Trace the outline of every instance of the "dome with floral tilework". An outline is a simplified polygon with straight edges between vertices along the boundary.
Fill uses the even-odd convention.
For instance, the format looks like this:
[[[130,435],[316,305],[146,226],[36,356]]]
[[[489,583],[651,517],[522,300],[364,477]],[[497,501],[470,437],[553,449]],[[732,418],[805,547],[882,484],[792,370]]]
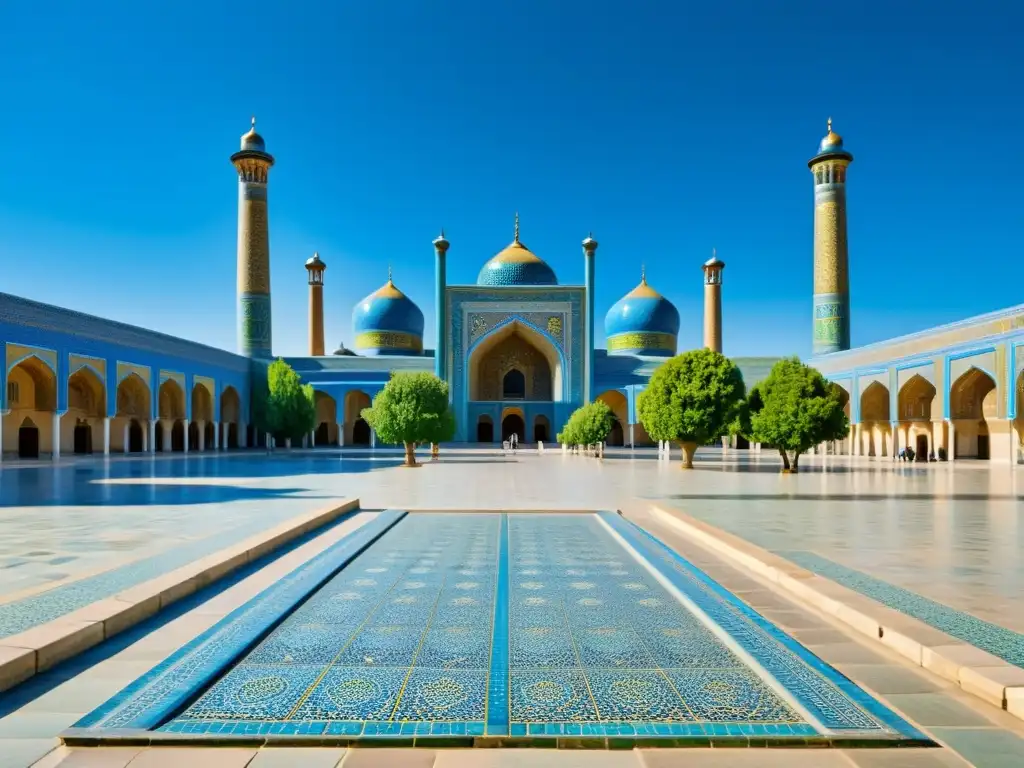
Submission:
[[[607,350],[609,354],[634,354],[654,356],[671,356],[675,354],[680,323],[679,313],[673,304],[647,283],[643,274],[640,284],[612,306],[605,317],[605,331],[607,339]]]
[[[519,241],[519,222],[517,214],[515,222],[515,230],[513,242],[489,260],[479,272],[477,284],[484,286],[536,286],[557,285],[556,275],[550,266]]]
[[[358,303],[353,312],[353,329],[356,335],[355,348],[361,355],[413,355],[422,353],[422,338],[424,327],[424,317],[422,311],[401,291],[397,288],[389,274],[388,282]]]

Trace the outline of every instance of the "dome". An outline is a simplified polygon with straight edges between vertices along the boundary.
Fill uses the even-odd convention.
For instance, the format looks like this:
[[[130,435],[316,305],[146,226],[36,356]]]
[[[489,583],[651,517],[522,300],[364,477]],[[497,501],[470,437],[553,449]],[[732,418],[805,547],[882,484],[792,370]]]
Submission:
[[[241,137],[240,147],[241,151],[249,151],[266,152],[264,139],[255,130],[256,118],[252,117],[251,126],[249,131]]]
[[[644,274],[640,284],[611,307],[605,318],[605,330],[608,354],[636,354],[654,356],[670,356],[675,355],[680,322],[679,313],[673,304],[648,285]]]
[[[513,242],[489,260],[479,272],[477,284],[484,286],[524,286],[557,285],[557,279],[552,268],[519,241],[519,222],[517,214]]]
[[[360,301],[353,311],[353,329],[356,334],[355,347],[360,353],[370,355],[417,355],[422,353],[422,336],[424,328],[424,317],[422,311],[402,292],[395,286],[389,273],[388,283]]]
[[[812,164],[825,157],[832,156],[844,157],[852,161],[852,155],[845,150],[842,137],[832,130],[832,121],[830,117],[827,122],[827,133],[820,142],[817,155],[810,162]]]

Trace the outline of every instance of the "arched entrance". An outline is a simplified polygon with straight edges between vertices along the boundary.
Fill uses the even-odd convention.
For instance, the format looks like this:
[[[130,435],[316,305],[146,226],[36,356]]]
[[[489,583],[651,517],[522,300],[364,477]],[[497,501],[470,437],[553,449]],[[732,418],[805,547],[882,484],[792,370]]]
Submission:
[[[488,415],[483,415],[479,417],[477,424],[477,442],[486,443],[494,443],[494,425],[492,420]]]
[[[92,431],[91,427],[87,421],[79,419],[75,425],[73,431],[73,452],[76,454],[87,454],[92,453]]]
[[[39,459],[39,449],[40,451],[39,431],[35,424],[31,418],[26,417],[22,422],[19,428],[18,435],[18,454],[19,458]]]
[[[901,387],[897,395],[897,403],[901,446],[913,446],[915,454],[915,461],[927,461],[929,455],[932,451],[932,411],[936,394],[935,386],[920,374],[914,374]]]
[[[610,446],[625,446],[625,430],[628,423],[628,403],[626,397],[620,390],[607,390],[598,395],[595,399],[608,405],[612,411],[614,419],[613,425],[606,442]]]
[[[151,406],[149,385],[135,372],[129,374],[118,383],[116,394],[116,414],[111,423],[111,449],[123,451],[127,448],[128,452],[141,452],[143,448],[143,426],[151,420]],[[150,447],[159,451],[163,451],[162,426],[158,421],[154,433],[149,438],[154,441]],[[139,429],[139,438],[137,443],[132,440],[131,432],[133,423]],[[127,424],[129,431],[129,446],[123,446],[124,429]]]
[[[184,451],[185,435],[184,421],[186,412],[184,391],[175,379],[167,379],[160,386],[158,392],[158,413],[160,420],[164,421],[164,435],[170,429],[171,442],[170,451]]]
[[[314,398],[316,414],[315,443],[319,447],[337,444],[337,404],[333,397],[321,391],[314,391]]]
[[[68,381],[68,410],[61,427],[62,447],[67,446],[68,441],[67,428],[71,429],[70,441],[73,452],[77,454],[93,453],[94,442],[102,442],[102,433],[96,433],[106,412],[106,396],[105,387],[100,377],[93,369],[84,366],[73,372]]]
[[[562,400],[562,369],[559,354],[549,338],[526,324],[513,321],[492,332],[471,349],[468,360],[469,392],[471,401],[500,401],[505,399],[535,401]]]
[[[190,421],[188,427],[188,443],[190,450],[198,451],[200,444],[200,432],[198,423],[194,421]],[[177,448],[176,448],[173,450],[182,450]]]
[[[359,445],[368,446],[370,442],[370,427],[361,416],[362,410],[371,406],[371,398],[366,392],[359,390],[346,392],[344,400],[344,423],[345,437],[344,444],[349,445]]]
[[[522,416],[516,412],[509,412],[502,420],[502,441],[509,440],[514,432],[520,441],[525,441],[525,424]]]
[[[192,407],[189,431],[189,450],[212,450],[214,446],[212,422],[214,414],[212,393],[204,382],[196,381],[193,386],[192,395]]]
[[[138,420],[132,419],[129,424],[129,452],[142,452],[144,443],[143,436],[143,429]]]
[[[622,425],[617,418],[613,420],[611,429],[605,443],[610,446],[624,446],[624,435]]]
[[[550,442],[550,424],[546,416],[539,415],[534,418],[534,431],[533,438],[534,442]]]
[[[171,451],[176,452],[180,452],[184,451],[185,441],[185,429],[183,420],[178,420],[173,423],[171,434]]]
[[[875,380],[867,386],[861,397],[861,455],[872,456],[888,456],[891,438],[889,389]]]
[[[232,386],[228,386],[223,389],[220,400],[220,423],[227,426],[223,449],[236,449],[238,445],[238,424],[240,420],[241,408],[240,398],[237,391]]]
[[[165,433],[163,422],[158,420],[155,426],[154,435],[153,439],[155,440],[154,447],[155,451],[162,452],[164,451],[165,444],[164,431]]]
[[[354,423],[352,429],[352,445],[369,446],[371,439],[371,431],[369,425],[363,418],[359,418]]]
[[[997,413],[997,397],[998,389],[994,380],[990,375],[978,368],[972,366],[953,382],[950,392],[950,416],[954,426],[955,458],[966,458],[989,459],[991,451],[990,442],[990,435]]]
[[[227,436],[227,448],[232,449],[238,448],[238,424],[233,422],[228,425]]]

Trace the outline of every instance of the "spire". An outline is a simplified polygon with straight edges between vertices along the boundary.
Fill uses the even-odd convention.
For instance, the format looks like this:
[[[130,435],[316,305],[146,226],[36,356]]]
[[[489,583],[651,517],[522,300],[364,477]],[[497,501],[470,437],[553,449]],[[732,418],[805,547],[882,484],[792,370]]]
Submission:
[[[827,123],[827,131],[828,133],[832,133],[832,118],[828,116]]]
[[[445,234],[443,226],[440,231],[440,235],[441,239],[445,239]]]
[[[514,243],[519,243],[519,216],[518,212],[515,213],[514,236]]]
[[[641,269],[641,284],[646,285],[646,279],[645,264],[642,264]]]
[[[253,115],[251,118],[251,126],[252,130],[255,130],[256,122],[256,117]]]
[[[390,262],[389,261],[388,270],[388,282],[389,284],[393,284],[392,266]]]

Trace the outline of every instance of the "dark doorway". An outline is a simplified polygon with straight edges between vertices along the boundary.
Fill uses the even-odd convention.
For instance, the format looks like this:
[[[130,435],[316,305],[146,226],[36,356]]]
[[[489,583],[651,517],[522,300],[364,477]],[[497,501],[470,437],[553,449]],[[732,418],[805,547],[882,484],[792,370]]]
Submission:
[[[484,416],[479,419],[477,426],[477,442],[486,443],[490,443],[494,442],[494,427],[493,423],[489,417]]]
[[[179,420],[174,422],[171,433],[171,450],[174,452],[180,452],[184,451],[185,443],[185,429],[183,421]]]
[[[360,418],[353,425],[353,445],[358,445],[369,446],[371,431],[368,424],[364,419]]]
[[[548,424],[546,420],[541,417],[535,422],[534,431],[534,442],[546,442],[549,440],[548,433]]]
[[[204,426],[204,450],[213,450],[215,445],[215,428],[213,422],[207,422]]]
[[[609,433],[606,440],[607,445],[612,446],[624,446],[624,435],[622,425],[618,419],[614,419]]]
[[[261,443],[257,442],[257,433],[254,425],[251,424],[246,426],[246,441],[248,446],[257,447],[264,447]]]
[[[154,440],[155,451],[159,452],[163,452],[164,448],[164,426],[162,421],[158,420],[152,437]]]
[[[238,427],[236,423],[231,423],[228,425],[227,436],[227,448],[232,449],[238,449]]]
[[[918,461],[927,461],[928,455],[928,436],[919,433],[916,437],[915,460]]]
[[[748,439],[742,435],[736,435],[736,449],[749,449],[750,445]]]
[[[19,429],[18,438],[18,454],[19,458],[26,458],[39,459],[39,430],[31,420],[26,417]]]
[[[74,444],[74,454],[88,454],[92,452],[92,430],[87,422],[80,422],[75,425],[73,438]]]
[[[315,433],[315,446],[317,447],[329,445],[330,441],[329,432],[329,424],[326,422],[320,422]]]
[[[129,442],[128,450],[132,453],[143,452],[143,429],[141,425],[138,421],[133,419],[130,423],[128,432]]]
[[[523,373],[518,370],[514,369],[506,374],[503,379],[503,399],[525,399],[525,377]]]
[[[525,440],[525,425],[523,419],[517,414],[509,414],[502,420],[502,441],[508,440],[513,433],[517,434],[520,441]]]
[[[198,423],[193,421],[189,423],[188,430],[188,442],[189,450],[194,451],[200,451],[200,433]],[[176,448],[173,450],[181,450],[183,449]]]
[[[989,435],[985,434],[986,435],[979,435],[977,445],[977,459],[989,460],[990,456]]]

